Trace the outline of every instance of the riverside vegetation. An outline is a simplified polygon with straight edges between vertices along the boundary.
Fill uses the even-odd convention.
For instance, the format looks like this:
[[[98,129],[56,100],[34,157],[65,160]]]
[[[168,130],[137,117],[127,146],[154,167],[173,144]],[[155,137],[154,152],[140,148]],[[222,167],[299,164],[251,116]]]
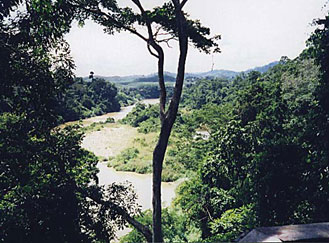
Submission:
[[[278,64],[265,73],[253,72],[242,74],[234,79],[196,79],[186,85],[166,156],[163,180],[187,179],[179,186],[173,206],[162,211],[163,242],[207,242],[232,241],[242,233],[258,226],[270,226],[328,221],[329,184],[329,62],[329,16],[317,23],[322,26],[310,37],[307,48],[294,60],[283,57]],[[114,126],[126,126],[137,130],[137,135],[128,147],[115,157],[110,158],[110,165],[120,169],[150,173],[150,155],[160,127],[158,113],[159,107],[137,104],[134,110],[119,125],[110,120],[85,128],[70,126],[60,129],[55,127],[64,121],[75,120],[117,110],[121,104],[130,104],[142,96],[131,97],[129,92],[103,80],[95,78],[89,82],[73,78],[73,62],[69,54],[69,49],[63,38],[74,17],[82,21],[85,15],[71,6],[78,1],[27,1],[27,10],[11,19],[10,13],[23,1],[10,1],[0,4],[0,117],[0,185],[2,193],[0,200],[0,240],[7,242],[109,242],[115,238],[115,231],[125,226],[128,222],[138,228],[122,238],[121,242],[143,242],[146,238],[140,232],[144,225],[148,230],[152,225],[151,211],[141,212],[136,202],[136,196],[129,185],[113,184],[106,187],[98,185],[97,172],[98,157],[80,147],[84,132],[91,132]],[[170,5],[166,5],[153,14],[170,13]],[[131,16],[131,10],[127,9],[119,14],[123,17]],[[207,132],[210,137],[202,137],[199,132]],[[115,4],[106,6],[120,11]],[[139,16],[128,21],[144,20]],[[55,52],[62,55],[54,56]]]

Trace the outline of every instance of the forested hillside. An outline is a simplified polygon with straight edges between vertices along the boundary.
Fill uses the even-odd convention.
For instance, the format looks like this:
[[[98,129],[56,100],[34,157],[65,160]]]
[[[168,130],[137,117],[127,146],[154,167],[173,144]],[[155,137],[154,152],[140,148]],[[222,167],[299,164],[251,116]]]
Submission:
[[[174,137],[179,137],[174,149],[169,150],[169,155],[174,157],[174,162],[184,167],[185,175],[188,179],[179,188],[175,206],[180,213],[169,211],[165,214],[169,221],[165,227],[176,226],[176,239],[187,240],[193,238],[199,231],[198,241],[212,242],[217,241],[232,241],[244,232],[258,226],[271,226],[289,224],[298,224],[328,221],[329,212],[326,206],[329,199],[329,193],[326,189],[329,179],[328,169],[329,149],[328,139],[329,133],[327,108],[321,103],[323,90],[322,73],[315,46],[311,46],[293,61],[283,57],[280,63],[263,74],[254,71],[231,80],[217,79],[201,79],[185,88],[182,108],[183,114],[176,125]],[[147,123],[154,129],[153,117],[147,118],[143,113],[135,113],[136,119],[128,121],[134,125],[143,124],[143,132]],[[123,241],[134,241],[140,238],[134,233],[130,233]],[[210,134],[210,138],[194,135],[206,130]],[[172,232],[166,231],[168,242],[172,237]],[[189,225],[183,223],[182,218],[188,219]]]
[[[120,110],[120,99],[116,86],[113,84],[105,81],[105,80],[96,78],[89,82],[85,82],[82,78],[78,78],[73,81],[68,87],[66,91],[60,94],[57,103],[57,108],[60,118],[62,122],[67,121],[73,121],[78,120],[84,118],[95,116],[107,113]],[[124,103],[126,99],[122,99]]]
[[[158,85],[154,84],[143,84],[141,85],[135,82],[126,87],[127,86],[118,86],[101,78],[92,78],[91,80],[87,81],[81,78],[76,78],[71,82],[66,83],[65,91],[59,94],[56,100],[56,110],[59,116],[59,122],[62,123],[68,121],[74,121],[90,117],[106,114],[106,113],[119,111],[120,107],[134,104],[140,100],[145,99],[159,98],[160,92]],[[167,90],[169,98],[173,91],[173,87],[169,86]]]
[[[314,60],[308,57],[300,57],[295,60],[283,62],[265,74],[251,73],[246,77],[236,80],[230,88],[231,92],[223,99],[215,100],[221,106],[204,106],[202,125],[207,128],[211,135],[205,148],[197,154],[204,154],[203,159],[192,159],[188,162],[197,163],[198,173],[181,187],[177,201],[190,218],[194,219],[202,233],[202,238],[208,238],[223,241],[232,240],[245,230],[254,227],[327,221],[324,205],[328,199],[328,193],[323,191],[328,179],[327,169],[328,163],[328,129],[326,119],[326,115],[319,104],[316,91],[319,86],[319,76],[318,67],[314,64]],[[217,120],[217,124],[213,124],[213,116]]]

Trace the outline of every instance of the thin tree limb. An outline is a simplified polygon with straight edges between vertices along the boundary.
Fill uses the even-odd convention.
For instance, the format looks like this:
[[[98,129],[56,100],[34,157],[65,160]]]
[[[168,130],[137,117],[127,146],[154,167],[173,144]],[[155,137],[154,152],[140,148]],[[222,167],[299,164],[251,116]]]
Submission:
[[[149,53],[153,56],[157,58],[159,58],[159,56],[152,51],[150,43],[147,43],[147,47],[149,51]]]
[[[183,86],[185,71],[185,65],[187,56],[188,46],[188,39],[186,27],[186,20],[184,15],[180,8],[179,0],[172,0],[175,7],[177,25],[178,29],[179,45],[180,51],[176,81],[173,95],[170,103],[169,108],[166,114],[166,119],[168,119],[169,123],[173,123],[176,117]]]
[[[148,40],[150,45],[157,51],[158,55],[158,78],[160,90],[160,118],[162,123],[165,118],[165,115],[166,97],[167,96],[164,78],[164,53],[162,47],[158,44],[157,44],[155,38],[154,40],[154,36],[151,23],[150,22],[142,5],[139,0],[132,0],[132,1],[139,9],[142,15],[145,19],[146,25],[148,30],[149,38]]]
[[[78,191],[85,196],[89,198],[97,203],[106,207],[111,210],[114,210],[120,215],[130,224],[136,228],[136,230],[143,234],[143,235],[146,239],[148,242],[152,242],[152,234],[150,229],[146,226],[142,224],[129,215],[126,210],[125,210],[119,206],[109,201],[105,201],[98,197],[91,195],[83,190],[79,188],[77,188]]]
[[[187,2],[189,0],[183,0],[181,4],[180,9],[182,10],[184,6]]]
[[[71,6],[82,9],[87,12],[98,15],[99,16],[105,17],[110,20],[114,23],[116,27],[121,28],[132,33],[133,34],[137,36],[146,42],[148,42],[148,39],[138,32],[132,28],[128,27],[129,26],[124,25],[108,14],[104,12],[99,9],[92,9],[84,7],[80,5],[77,5],[71,4]]]

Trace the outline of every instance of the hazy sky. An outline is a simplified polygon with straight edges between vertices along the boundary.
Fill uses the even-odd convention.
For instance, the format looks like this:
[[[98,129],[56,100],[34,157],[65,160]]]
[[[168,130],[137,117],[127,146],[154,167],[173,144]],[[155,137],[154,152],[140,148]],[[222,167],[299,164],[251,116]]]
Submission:
[[[211,28],[212,34],[221,34],[222,38],[220,45],[222,53],[212,56],[201,53],[191,47],[189,53],[186,67],[188,72],[201,72],[210,70],[214,59],[215,69],[227,69],[237,71],[242,71],[252,67],[264,65],[275,60],[279,60],[281,56],[296,57],[305,47],[305,42],[315,27],[310,25],[313,19],[325,16],[326,11],[323,7],[328,0],[188,0],[185,9],[193,19],[200,19],[203,24]],[[156,71],[156,59],[148,53],[145,43],[137,37],[128,33],[120,33],[113,36],[105,34],[101,27],[91,22],[87,23],[82,29],[75,24],[66,38],[70,44],[73,56],[77,67],[75,72],[79,76],[87,76],[91,70],[98,75],[119,75],[148,74]],[[167,71],[175,72],[177,63],[177,47],[173,41],[171,50],[166,48],[165,67]],[[147,9],[165,2],[163,0],[141,0]],[[118,0],[123,7],[130,0]]]

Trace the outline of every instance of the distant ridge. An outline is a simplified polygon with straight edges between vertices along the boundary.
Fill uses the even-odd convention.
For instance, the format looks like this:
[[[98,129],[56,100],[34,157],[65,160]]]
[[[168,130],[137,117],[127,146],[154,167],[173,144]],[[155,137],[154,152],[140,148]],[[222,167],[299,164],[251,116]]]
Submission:
[[[280,63],[278,62],[280,61],[275,61],[273,62],[272,62],[266,65],[258,67],[256,67],[252,69],[250,69],[246,71],[247,73],[253,71],[257,71],[263,73],[267,71],[271,68]]]
[[[279,63],[277,60],[266,65],[249,69],[245,71],[239,72],[228,70],[215,70],[207,72],[199,73],[188,73],[187,72],[186,77],[194,77],[203,78],[207,77],[226,78],[230,78],[230,79],[235,77],[242,73],[248,73],[252,71],[257,71],[263,73]]]
[[[186,77],[188,78],[195,77],[199,78],[214,77],[218,78],[219,77],[224,78],[228,78],[230,79],[236,77],[236,76],[241,73],[239,72],[228,70],[215,70],[206,72],[198,73],[186,73]]]
[[[242,73],[248,73],[252,71],[257,71],[263,73],[279,63],[277,60],[266,65],[257,67],[241,72],[234,71],[230,70],[215,70],[206,72],[194,73],[186,73],[186,78],[225,78],[232,79]],[[102,78],[110,82],[121,84],[136,83],[152,83],[157,82],[157,73],[153,73],[148,75],[141,75],[119,76],[99,76],[95,75],[95,77]],[[175,73],[165,72],[165,82],[175,82]],[[88,80],[88,78],[86,77],[83,79]]]

